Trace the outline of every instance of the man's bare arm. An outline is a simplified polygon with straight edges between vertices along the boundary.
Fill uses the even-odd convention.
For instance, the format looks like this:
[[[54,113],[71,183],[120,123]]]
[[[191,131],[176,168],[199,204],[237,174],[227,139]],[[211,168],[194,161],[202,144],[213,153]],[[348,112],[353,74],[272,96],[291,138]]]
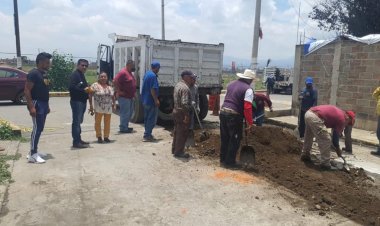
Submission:
[[[30,114],[33,118],[34,117],[36,116],[36,110],[32,102],[32,98],[31,91],[33,89],[34,85],[34,83],[30,81],[26,81],[25,87],[24,90],[25,97],[27,102],[27,106]]]

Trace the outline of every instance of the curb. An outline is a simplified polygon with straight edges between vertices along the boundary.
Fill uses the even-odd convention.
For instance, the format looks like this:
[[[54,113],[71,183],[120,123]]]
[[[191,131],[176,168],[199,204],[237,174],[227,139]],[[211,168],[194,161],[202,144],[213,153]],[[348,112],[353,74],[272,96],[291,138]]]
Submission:
[[[10,127],[12,128],[12,132],[14,136],[19,137],[21,137],[21,128],[18,126],[14,124],[13,123],[6,120],[0,118],[0,122],[4,122],[9,123]]]
[[[70,96],[69,92],[49,92],[49,97],[68,97]]]
[[[8,193],[9,185],[10,187],[11,182],[6,182],[8,183],[0,184],[0,213],[3,213],[3,207],[6,206]],[[17,141],[16,148],[15,150],[9,151],[12,149],[7,148],[6,152],[0,154],[11,155],[17,155],[18,151],[19,153],[20,141]],[[12,176],[13,173],[15,161],[18,161],[16,160],[8,160],[7,162],[9,165],[9,169],[8,169]],[[13,141],[12,141],[10,142],[15,142]]]
[[[291,129],[293,130],[297,128],[297,125],[296,125],[289,123],[278,121],[270,118],[266,118],[266,122],[269,124],[277,126],[279,126]],[[378,144],[370,141],[362,140],[352,137],[352,142],[358,145],[362,146],[362,145],[374,147],[378,147]]]

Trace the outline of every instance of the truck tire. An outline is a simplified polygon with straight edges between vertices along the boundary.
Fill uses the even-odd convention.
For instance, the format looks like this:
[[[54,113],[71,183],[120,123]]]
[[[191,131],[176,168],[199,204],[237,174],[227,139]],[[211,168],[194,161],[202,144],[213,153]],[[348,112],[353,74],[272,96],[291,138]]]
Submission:
[[[173,120],[172,116],[173,108],[174,107],[173,104],[174,100],[172,95],[164,95],[166,96],[161,96],[159,97],[160,103],[160,105],[158,113],[158,121],[161,123],[165,124],[172,121]]]
[[[22,92],[19,92],[13,101],[15,104],[25,105],[27,103],[26,98],[24,92],[25,91],[20,91]]]
[[[208,100],[207,95],[199,95],[199,106],[200,110],[199,115],[200,120],[202,120],[207,116],[208,110]]]
[[[289,85],[286,89],[286,94],[291,95],[292,93],[292,85]]]
[[[136,123],[142,123],[144,119],[144,111],[143,106],[141,102],[141,97],[139,91],[137,91],[136,94],[134,105],[134,111],[131,118],[131,122]]]

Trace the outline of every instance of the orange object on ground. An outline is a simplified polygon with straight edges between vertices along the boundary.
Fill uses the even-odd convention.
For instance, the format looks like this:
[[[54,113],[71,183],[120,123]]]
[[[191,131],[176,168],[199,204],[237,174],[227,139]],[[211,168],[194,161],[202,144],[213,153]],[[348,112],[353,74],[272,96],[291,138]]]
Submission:
[[[217,116],[219,115],[220,107],[220,95],[218,94],[216,95],[210,95],[209,102],[209,104],[211,99],[212,101],[212,108],[208,110],[212,110],[213,111],[212,115]]]

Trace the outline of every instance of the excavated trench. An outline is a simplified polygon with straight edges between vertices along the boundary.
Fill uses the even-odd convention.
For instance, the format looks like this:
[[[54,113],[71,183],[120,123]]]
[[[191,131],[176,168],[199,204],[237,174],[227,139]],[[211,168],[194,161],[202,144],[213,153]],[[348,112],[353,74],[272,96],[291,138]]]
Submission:
[[[306,200],[309,206],[309,210],[318,211],[319,215],[324,216],[331,210],[361,224],[368,225],[380,225],[380,190],[372,177],[367,176],[364,170],[359,168],[352,168],[349,173],[340,170],[330,171],[320,171],[319,168],[312,164],[306,164],[300,160],[300,156],[302,145],[295,136],[288,131],[278,127],[266,126],[262,127],[256,127],[253,133],[248,140],[249,145],[253,146],[256,151],[256,162],[254,168],[248,171],[257,176],[265,177],[276,185],[282,186],[294,192]],[[197,147],[189,149],[192,155],[210,160],[218,164],[220,145],[220,138],[218,130],[209,130],[211,138],[203,142],[199,142]],[[199,131],[194,134],[199,134]]]

